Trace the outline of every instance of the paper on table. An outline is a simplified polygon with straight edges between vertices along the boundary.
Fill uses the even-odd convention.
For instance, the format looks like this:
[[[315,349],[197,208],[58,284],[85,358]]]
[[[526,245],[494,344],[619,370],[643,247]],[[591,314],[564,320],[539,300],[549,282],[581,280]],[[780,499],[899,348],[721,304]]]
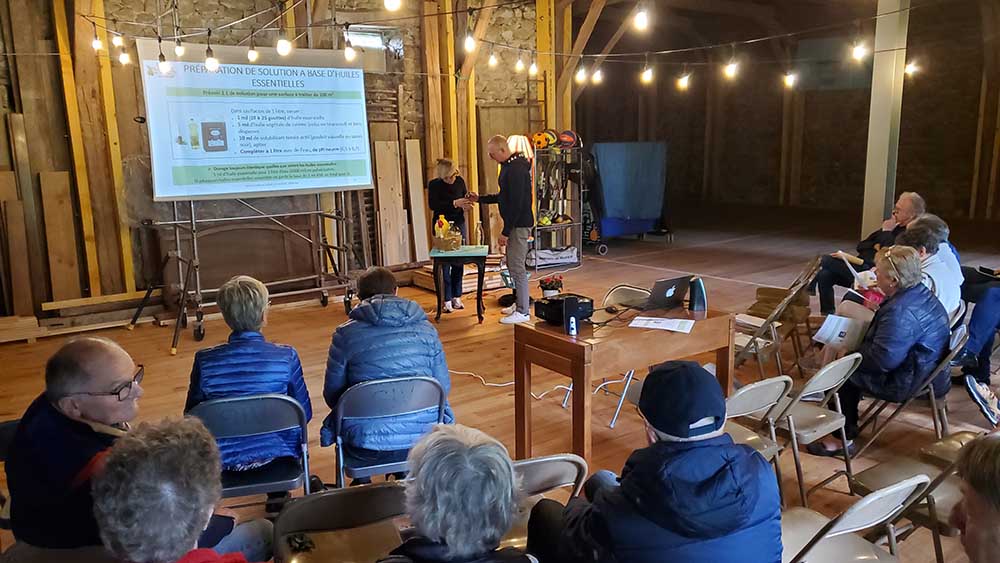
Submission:
[[[629,323],[629,327],[665,330],[684,333],[690,333],[694,325],[695,321],[692,320],[637,316]]]

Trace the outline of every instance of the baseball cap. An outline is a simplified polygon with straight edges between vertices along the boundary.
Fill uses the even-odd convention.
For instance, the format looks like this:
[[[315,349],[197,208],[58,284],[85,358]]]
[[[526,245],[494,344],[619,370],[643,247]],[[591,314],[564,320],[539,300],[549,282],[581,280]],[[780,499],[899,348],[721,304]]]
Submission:
[[[640,389],[627,393],[627,399],[637,405],[643,417],[667,441],[692,441],[708,439],[720,435],[725,422],[726,410],[725,398],[716,377],[696,362],[690,361],[669,361],[651,368]]]

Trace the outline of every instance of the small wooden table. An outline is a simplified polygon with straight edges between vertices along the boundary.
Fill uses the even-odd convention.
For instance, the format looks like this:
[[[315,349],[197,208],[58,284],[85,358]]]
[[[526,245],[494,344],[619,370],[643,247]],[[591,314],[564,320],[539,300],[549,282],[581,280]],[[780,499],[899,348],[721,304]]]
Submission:
[[[476,295],[478,320],[480,324],[484,321],[484,311],[483,296],[486,261],[489,250],[487,245],[474,245],[468,246],[464,245],[453,251],[444,251],[432,249],[429,254],[433,262],[433,274],[437,304],[435,321],[439,322],[442,314],[443,294],[444,289],[443,270],[444,265],[463,268],[465,264],[475,264],[477,268],[477,288]]]
[[[643,372],[651,365],[710,352],[716,352],[717,377],[727,397],[732,385],[733,357],[733,315],[716,311],[694,313],[681,308],[669,311],[645,311],[640,315],[696,320],[694,327],[689,334],[651,329],[630,328],[626,324],[639,313],[627,313],[618,321],[596,328],[589,323],[582,326],[577,337],[567,336],[561,327],[541,322],[515,324],[514,333],[515,432],[515,457],[522,460],[532,456],[531,439],[531,366],[537,365],[570,378],[573,384],[572,403],[572,451],[589,462],[591,458],[591,382],[594,376],[605,377],[632,369]],[[596,312],[592,320],[597,323],[610,319],[611,315],[601,310]]]

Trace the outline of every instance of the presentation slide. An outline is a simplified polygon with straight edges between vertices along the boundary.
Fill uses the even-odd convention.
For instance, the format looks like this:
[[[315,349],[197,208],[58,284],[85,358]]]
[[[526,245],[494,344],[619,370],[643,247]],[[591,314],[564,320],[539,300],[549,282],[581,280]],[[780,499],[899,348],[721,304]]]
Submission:
[[[188,44],[181,61],[170,51],[167,65],[159,65],[160,50],[154,40],[137,41],[143,80],[152,165],[154,200],[161,201],[255,197],[372,187],[372,180],[363,73],[333,51],[296,50],[286,57],[279,57],[274,49],[259,48],[260,60],[249,64],[244,47],[212,46],[220,65],[213,71],[205,66],[205,45]]]

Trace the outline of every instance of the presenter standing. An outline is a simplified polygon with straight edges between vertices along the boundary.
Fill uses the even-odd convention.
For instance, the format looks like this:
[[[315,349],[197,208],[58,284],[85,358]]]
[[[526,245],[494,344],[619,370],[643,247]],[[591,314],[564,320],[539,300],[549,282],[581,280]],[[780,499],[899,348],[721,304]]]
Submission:
[[[431,180],[428,185],[428,200],[432,213],[432,225],[440,215],[461,231],[463,245],[468,242],[468,232],[463,211],[471,206],[471,202],[466,198],[467,190],[464,180],[459,174],[457,166],[449,159],[437,159],[436,170],[438,178]],[[465,307],[462,302],[464,266],[453,266],[445,264],[442,268],[442,276],[445,281],[443,313],[449,313]]]
[[[533,226],[531,165],[521,153],[512,154],[506,138],[498,134],[488,141],[487,148],[489,157],[500,164],[499,189],[498,194],[480,195],[471,192],[467,198],[474,203],[491,204],[498,204],[501,217],[504,225],[499,240],[500,245],[506,247],[506,262],[515,287],[516,301],[512,311],[505,310],[506,315],[499,321],[504,324],[514,324],[530,321],[528,277],[526,266],[526,261],[531,230]]]

